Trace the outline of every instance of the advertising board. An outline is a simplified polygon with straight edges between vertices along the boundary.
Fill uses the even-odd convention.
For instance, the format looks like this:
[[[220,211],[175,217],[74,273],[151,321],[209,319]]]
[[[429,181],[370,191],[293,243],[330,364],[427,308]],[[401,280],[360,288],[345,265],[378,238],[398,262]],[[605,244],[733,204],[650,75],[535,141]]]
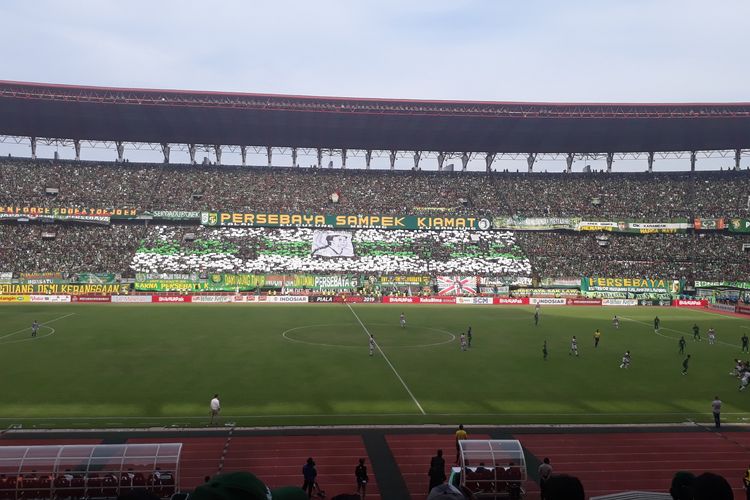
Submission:
[[[192,297],[192,303],[228,303],[233,302],[233,296],[229,295],[196,295]]]
[[[25,302],[29,302],[29,295],[0,295],[0,303],[12,303]]]
[[[112,298],[109,296],[71,296],[71,302],[78,303],[76,302],[87,303],[110,303]]]
[[[707,300],[691,300],[677,299],[672,301],[672,305],[676,307],[705,307],[709,304]]]
[[[419,297],[398,297],[386,296],[382,298],[382,303],[419,303]]]
[[[608,298],[605,298],[601,300],[603,306],[638,306],[638,300],[636,299]]]
[[[188,303],[192,302],[193,297],[189,295],[170,296],[166,296],[152,295],[152,302],[157,303]]]
[[[525,305],[529,304],[529,298],[525,297],[493,297],[493,304],[498,305]]]
[[[536,304],[545,305],[566,305],[566,298],[554,298],[534,297],[530,297],[529,300],[529,304],[536,305]]]
[[[584,306],[602,306],[602,299],[575,298],[570,298],[566,301],[567,305]]]
[[[305,303],[309,302],[309,296],[296,296],[292,295],[286,296],[282,295],[280,296],[267,296],[265,302],[272,303]]]
[[[64,303],[71,302],[71,295],[29,295],[29,302],[47,302]]]
[[[111,298],[111,302],[116,303],[152,303],[152,295],[112,295]]]

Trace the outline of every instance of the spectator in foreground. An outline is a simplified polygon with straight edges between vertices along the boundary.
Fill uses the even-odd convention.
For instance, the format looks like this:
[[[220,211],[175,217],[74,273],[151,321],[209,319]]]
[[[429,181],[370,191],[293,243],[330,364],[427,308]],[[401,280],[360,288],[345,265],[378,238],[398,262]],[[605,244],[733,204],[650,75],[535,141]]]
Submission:
[[[541,500],[545,500],[546,498],[545,490],[547,481],[549,480],[552,474],[553,470],[548,457],[544,457],[542,465],[541,463],[538,469],[538,473],[540,490],[540,496]]]
[[[563,474],[561,475],[553,475],[546,483],[545,488],[546,490],[545,495],[546,500],[585,500],[585,495],[583,486],[578,478],[570,475]]]
[[[684,471],[680,471],[674,474],[669,492],[673,500],[692,500],[693,496],[693,492],[692,485],[695,479],[694,474]]]
[[[307,494],[308,498],[312,498],[312,493],[316,482],[317,472],[313,458],[309,457],[306,462],[302,469],[303,477],[303,484],[302,488]]]
[[[193,500],[266,500],[270,498],[277,500],[304,500],[308,497],[302,489],[295,487],[284,487],[271,490],[259,479],[254,475],[248,472],[231,472],[214,476],[210,481],[197,487],[189,496]]]
[[[725,478],[717,474],[706,472],[695,478],[693,484],[694,500],[734,500],[733,492],[731,487]]]

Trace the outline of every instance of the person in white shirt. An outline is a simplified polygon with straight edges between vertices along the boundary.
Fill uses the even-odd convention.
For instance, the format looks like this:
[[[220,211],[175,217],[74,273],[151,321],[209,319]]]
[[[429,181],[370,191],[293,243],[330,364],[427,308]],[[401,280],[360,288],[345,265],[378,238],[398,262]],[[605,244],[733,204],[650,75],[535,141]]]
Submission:
[[[218,423],[218,416],[221,409],[219,398],[219,394],[214,394],[214,396],[210,402],[210,425],[213,425],[214,423]]]

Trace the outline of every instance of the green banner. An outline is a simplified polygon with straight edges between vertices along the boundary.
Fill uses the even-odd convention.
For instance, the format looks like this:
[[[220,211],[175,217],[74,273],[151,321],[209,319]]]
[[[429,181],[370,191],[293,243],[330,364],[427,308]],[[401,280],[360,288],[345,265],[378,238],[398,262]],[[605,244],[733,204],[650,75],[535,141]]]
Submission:
[[[69,221],[90,222],[108,224],[112,218],[125,219],[135,218],[137,214],[137,209],[113,208],[78,208],[62,206],[54,207],[10,206],[0,206],[0,219],[28,219],[32,220],[45,219]]]
[[[210,274],[207,279],[173,279],[149,278],[142,276],[136,278],[135,289],[141,291],[165,292],[172,291],[184,292],[221,291],[225,292],[238,291],[250,291],[259,288],[291,288],[315,290],[331,290],[355,288],[359,286],[359,277],[351,275],[307,275],[303,274],[287,275],[226,274]]]
[[[84,284],[88,283],[93,284],[116,284],[120,282],[117,275],[113,273],[77,273],[72,276],[70,282],[73,283],[79,283]]]
[[[201,212],[196,211],[160,210],[145,212],[141,215],[150,216],[154,219],[161,220],[192,221],[199,221],[201,218]]]
[[[556,217],[523,217],[515,216],[513,217],[497,217],[493,218],[492,225],[493,229],[504,230],[517,230],[540,231],[562,229],[575,230],[580,218]]]
[[[680,293],[681,287],[680,280],[656,279],[641,277],[615,278],[591,277],[585,277],[581,279],[581,291],[586,292],[622,292],[645,293],[667,293],[676,294]]]
[[[729,220],[729,231],[736,233],[750,233],[750,219],[738,218],[733,218]]]
[[[50,294],[73,295],[104,294],[116,294],[128,288],[126,285],[114,284],[94,284],[52,283],[50,284],[0,284],[0,295]]]
[[[344,229],[403,229],[412,230],[429,229],[433,230],[456,229],[465,229],[486,230],[491,228],[490,220],[477,217],[441,216],[413,216],[409,215],[399,216],[371,215],[326,215],[320,214],[314,215],[279,213],[206,212],[201,212],[201,224],[209,226],[285,227],[302,227]]]
[[[732,288],[746,289],[750,290],[750,282],[740,281],[695,281],[695,288],[717,288],[721,287]]]
[[[373,286],[429,286],[433,280],[430,276],[418,275],[412,276],[404,275],[400,276],[396,275],[382,275],[380,276],[374,276],[364,277],[364,281],[369,283]]]

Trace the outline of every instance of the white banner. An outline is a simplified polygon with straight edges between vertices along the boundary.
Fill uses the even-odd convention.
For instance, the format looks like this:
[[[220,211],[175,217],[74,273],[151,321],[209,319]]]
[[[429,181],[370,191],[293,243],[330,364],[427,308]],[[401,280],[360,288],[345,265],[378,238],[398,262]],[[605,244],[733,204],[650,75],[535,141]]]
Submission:
[[[603,306],[637,306],[638,304],[637,299],[627,299],[609,298],[605,298],[601,300]]]
[[[71,297],[68,295],[30,295],[30,302],[55,302],[60,303],[71,302]]]
[[[226,303],[233,302],[233,296],[229,295],[196,295],[192,297],[192,303]]]
[[[278,303],[305,303],[309,302],[309,296],[266,296],[265,301],[261,300],[259,302]]]
[[[539,304],[542,305],[566,305],[566,298],[551,298],[533,297],[529,298],[529,303],[533,305]]]
[[[111,302],[116,303],[152,303],[152,295],[113,295],[111,298]]]
[[[354,251],[352,241],[352,234],[345,232],[317,230],[313,232],[311,256],[316,257],[334,258],[339,257],[354,257]]]

